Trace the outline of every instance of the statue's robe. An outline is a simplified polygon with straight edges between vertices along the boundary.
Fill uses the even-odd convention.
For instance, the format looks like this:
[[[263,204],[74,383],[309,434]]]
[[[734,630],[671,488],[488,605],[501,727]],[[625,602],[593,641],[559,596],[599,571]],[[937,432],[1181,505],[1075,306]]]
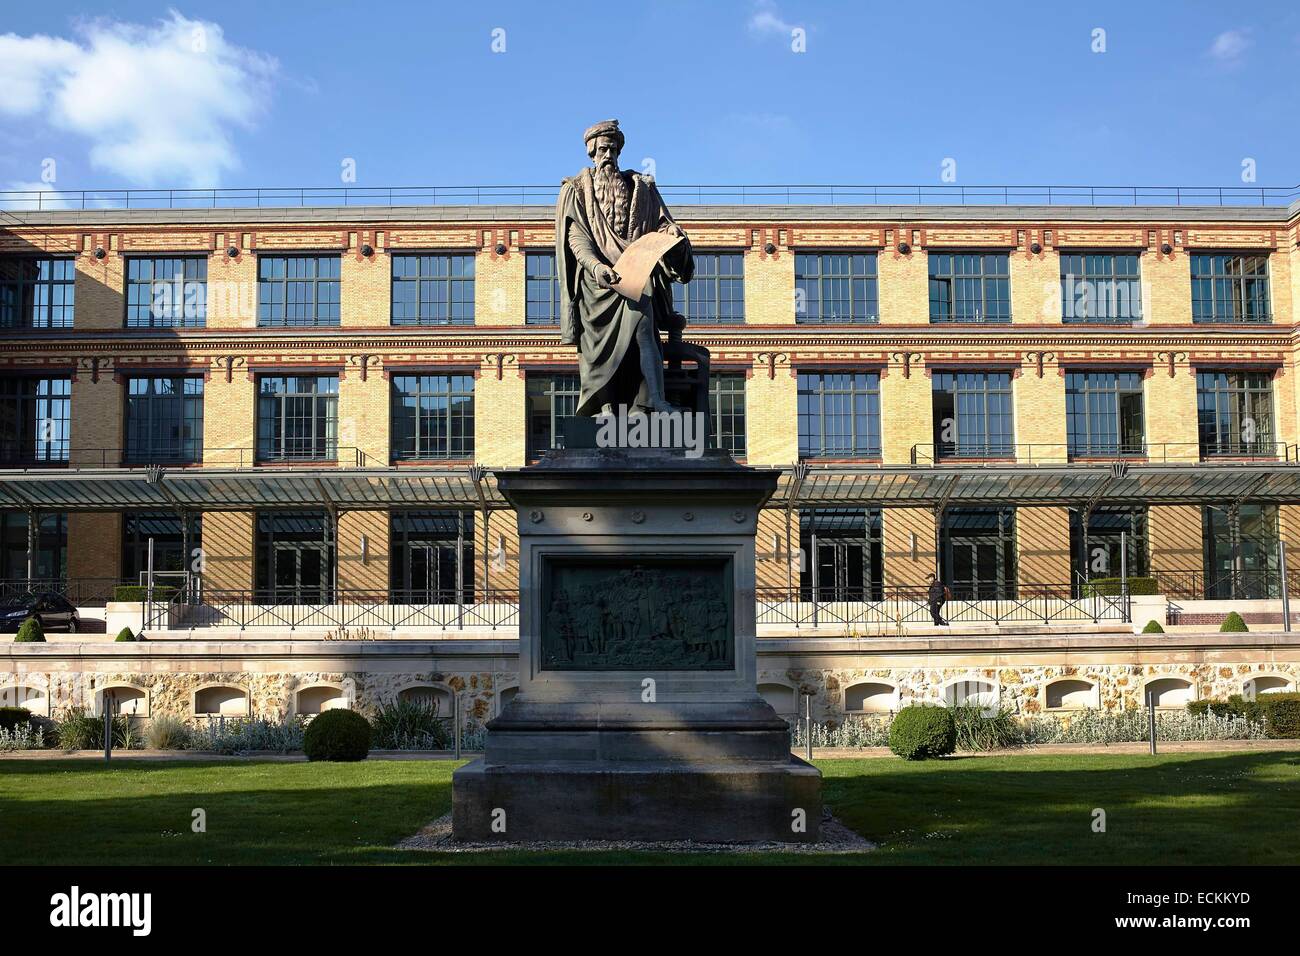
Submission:
[[[653,321],[674,311],[670,282],[689,282],[695,269],[689,239],[684,238],[665,255],[652,274],[648,293],[638,302],[630,301],[613,289],[601,288],[594,277],[579,262],[569,242],[575,233],[601,262],[612,267],[627,245],[649,232],[678,230],[651,177],[625,170],[632,187],[626,236],[614,230],[595,197],[593,170],[589,168],[562,183],[556,211],[556,258],[560,289],[561,343],[578,345],[581,388],[576,415],[596,416],[604,405],[648,405],[648,399],[634,329],[643,314]],[[656,322],[656,344],[660,331]]]

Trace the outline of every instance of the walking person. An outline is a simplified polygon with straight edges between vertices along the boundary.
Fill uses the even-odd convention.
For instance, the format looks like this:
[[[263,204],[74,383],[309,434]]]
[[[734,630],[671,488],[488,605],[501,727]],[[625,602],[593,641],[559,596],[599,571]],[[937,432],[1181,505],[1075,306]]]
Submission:
[[[944,605],[951,597],[951,592],[943,582],[937,579],[935,574],[929,574],[928,579],[927,597],[929,609],[935,626],[948,626],[948,622],[941,616],[941,611]]]

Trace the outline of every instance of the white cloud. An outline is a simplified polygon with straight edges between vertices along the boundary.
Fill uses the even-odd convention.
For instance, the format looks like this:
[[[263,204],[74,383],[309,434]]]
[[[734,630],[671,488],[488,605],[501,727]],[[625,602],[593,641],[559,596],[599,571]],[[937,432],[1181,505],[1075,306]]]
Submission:
[[[279,68],[274,58],[228,43],[219,24],[187,18],[173,10],[166,19],[149,26],[97,20],[78,25],[78,41],[39,35],[23,37],[12,34],[0,36],[0,114],[42,120],[55,129],[89,138],[91,166],[117,173],[137,185],[213,186],[240,163],[231,138],[237,128],[249,128],[265,109]]]
[[[765,35],[769,34],[780,35],[788,38],[797,26],[787,22],[782,19],[773,0],[756,0],[755,11],[748,21],[748,27],[751,32]]]
[[[1248,30],[1227,30],[1214,38],[1209,51],[1210,56],[1221,63],[1234,64],[1239,60],[1251,44]]]
[[[44,182],[10,182],[5,188],[5,193],[0,208],[11,211],[30,211],[74,208],[65,197],[57,196],[53,186]]]

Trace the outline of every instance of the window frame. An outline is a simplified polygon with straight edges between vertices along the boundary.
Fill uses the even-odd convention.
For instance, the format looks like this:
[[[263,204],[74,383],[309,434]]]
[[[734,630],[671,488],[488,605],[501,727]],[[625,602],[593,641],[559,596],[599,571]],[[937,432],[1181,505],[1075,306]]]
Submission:
[[[1013,376],[1010,371],[996,370],[975,371],[964,369],[936,369],[931,374],[933,445],[935,460],[1007,459],[1014,460],[1016,454],[1015,431],[1015,410]],[[963,439],[961,433],[962,410],[959,396],[978,396],[980,401],[983,439],[980,451],[972,451]],[[955,436],[954,442],[943,442],[937,395],[950,393]],[[991,410],[990,400],[991,396],[1006,397],[1006,410]],[[977,377],[983,380],[979,389],[961,387],[963,377]],[[999,438],[996,442],[989,437],[993,430],[990,424],[1005,419],[1006,430],[999,429]],[[994,376],[1006,378],[1006,387],[989,388],[990,381]],[[952,383],[950,388],[942,388],[940,383],[949,379]]]
[[[1066,417],[1068,457],[1072,460],[1079,458],[1140,458],[1148,455],[1145,428],[1145,390],[1142,372],[1134,370],[1073,368],[1065,370],[1066,386]],[[1138,397],[1141,438],[1139,442],[1125,442],[1125,425],[1124,396]],[[1093,420],[1096,415],[1113,417],[1115,439],[1112,444],[1100,439],[1094,444]],[[1109,376],[1114,384],[1094,384],[1093,377]],[[1080,437],[1074,425],[1081,417],[1085,433]],[[1107,397],[1112,399],[1109,408],[1094,408],[1095,403],[1105,404]],[[1136,383],[1124,385],[1124,377],[1136,378]],[[1075,408],[1075,399],[1081,407]],[[1109,429],[1103,429],[1109,435]]]
[[[338,440],[339,374],[325,372],[268,372],[256,376],[256,410],[254,459],[258,463],[333,462],[338,460]],[[314,387],[311,392],[291,391],[263,393],[263,384],[273,378],[296,383],[311,378]],[[289,419],[312,422],[312,435],[306,439],[288,436],[284,426]],[[294,400],[310,399],[313,407],[311,417],[289,415],[289,405]],[[309,441],[312,445],[312,454],[286,454],[286,442]],[[264,436],[264,424],[267,420],[278,425],[278,430]],[[269,420],[263,416],[267,404],[275,406],[276,414]],[[320,391],[320,385],[329,379],[334,383],[333,391]],[[318,443],[323,446],[323,454],[314,453]],[[323,422],[325,435],[316,434]],[[272,448],[278,453],[268,454],[266,448]]]
[[[1274,318],[1271,291],[1271,254],[1267,251],[1202,251],[1188,252],[1191,287],[1191,302],[1192,320],[1194,324],[1260,325],[1272,323]],[[1237,273],[1215,271],[1214,262],[1219,259],[1232,260],[1259,260],[1263,262],[1263,275],[1248,274],[1243,270]],[[1247,316],[1247,303],[1255,300],[1246,296],[1247,283],[1263,289],[1264,315]],[[1232,290],[1232,307],[1240,310],[1237,318],[1219,315],[1218,305],[1226,300],[1218,295],[1219,283],[1227,282]],[[1211,271],[1205,275],[1197,275],[1197,264],[1208,260],[1211,264]],[[1210,316],[1198,316],[1198,303],[1210,303]],[[1208,288],[1210,295],[1206,297],[1197,293]]]
[[[811,249],[793,252],[795,271],[795,324],[820,325],[878,325],[880,321],[878,249],[863,250]],[[848,303],[848,316],[827,315],[825,311],[827,283],[844,283],[848,298],[835,297],[832,301]],[[827,265],[843,259],[847,264],[847,271],[843,275],[827,271]],[[854,274],[854,264],[859,258],[868,269],[860,275]],[[863,318],[854,318],[855,307],[859,299],[864,303]],[[817,262],[817,271],[814,275],[805,270],[810,259]],[[863,295],[854,295],[857,281],[862,281]],[[816,298],[817,310],[815,315],[807,305]],[[808,288],[817,288],[816,297],[807,294]]]
[[[12,399],[16,410],[11,419],[16,426],[14,438],[0,434],[0,461],[36,466],[47,465],[66,465],[70,461],[71,413],[71,375],[15,375],[0,376],[0,404],[8,404]],[[53,437],[49,439],[38,438],[39,431],[33,423],[45,420],[54,422]],[[20,386],[25,383],[36,383],[32,394],[23,394]],[[43,416],[39,412],[43,403],[50,405],[52,410]],[[30,430],[30,455],[26,453]],[[43,386],[50,390],[41,395]]]
[[[929,322],[936,325],[1006,325],[1012,321],[1012,304],[1010,296],[1010,253],[1004,251],[944,250],[927,251],[927,272],[929,296]],[[957,316],[957,302],[971,300],[970,296],[958,297],[959,283],[977,283],[979,291],[979,306],[973,318]],[[976,260],[979,265],[979,273],[958,271],[958,267],[968,265],[968,260]],[[990,273],[984,270],[989,260],[999,260],[1003,271]],[[1004,313],[990,319],[990,301],[999,303]],[[935,299],[937,288],[947,288],[946,298]],[[936,273],[936,268],[946,263],[950,266],[947,273]],[[946,301],[947,315],[936,315],[936,311],[942,311]],[[990,289],[1001,292],[990,297]]]
[[[560,281],[558,271],[558,261],[554,250],[537,249],[533,250],[524,251],[525,265],[525,324],[546,327],[558,326],[560,322]],[[551,266],[549,275],[534,275],[530,269],[531,264],[549,258]],[[535,290],[539,290],[543,283],[549,288],[549,296],[545,299],[534,295]],[[534,305],[539,307],[544,306],[552,317],[534,316]]]
[[[420,252],[404,250],[390,253],[391,265],[390,290],[390,325],[399,327],[471,326],[475,324],[476,269],[476,255],[474,250],[453,249]],[[425,282],[446,286],[444,299],[447,315],[445,320],[423,314],[425,301],[420,294]],[[413,285],[416,292],[414,301],[415,316],[397,316],[398,288],[406,285]],[[423,275],[424,260],[447,260],[446,274]],[[416,261],[419,267],[414,275],[398,275],[399,263]],[[452,314],[456,303],[454,292],[458,286],[462,292],[460,303],[467,313],[458,318]],[[468,265],[468,271],[458,275],[454,272],[457,261]],[[428,300],[431,306],[437,306],[438,300]],[[463,294],[467,286],[468,296]]]
[[[1277,451],[1274,373],[1252,369],[1196,369],[1196,388],[1198,444],[1201,458],[1236,457],[1276,457]],[[1252,444],[1263,451],[1252,451],[1240,438],[1240,421],[1250,413],[1251,396],[1263,396],[1268,415],[1265,434],[1258,436]],[[1206,412],[1213,414],[1213,440],[1207,440]],[[1214,388],[1206,389],[1203,384],[1212,377]],[[1221,428],[1223,414],[1228,418],[1226,429]],[[1226,387],[1220,387],[1220,379],[1226,379]],[[1249,382],[1254,376],[1262,385]],[[1226,442],[1223,436],[1225,430],[1229,436]],[[1235,438],[1232,433],[1236,421]],[[1233,384],[1236,378],[1241,384]]]
[[[557,412],[556,400],[571,401],[575,413],[580,395],[580,377],[577,371],[539,371],[527,373],[525,384],[526,408],[526,447],[527,461],[539,460],[545,452],[563,448],[562,421],[577,415]],[[534,423],[540,420],[540,410],[533,407],[536,399],[546,399],[547,426],[551,431],[549,448],[536,447]],[[566,387],[556,388],[556,382],[562,379]],[[534,383],[543,383],[547,386],[543,389],[536,388]]]
[[[190,253],[172,254],[129,254],[124,256],[123,275],[124,327],[148,329],[185,329],[206,327],[207,286],[209,273],[209,256]],[[182,313],[177,321],[175,306],[162,319],[155,315],[153,290],[161,283],[172,287],[170,295],[175,303],[178,295],[176,289],[178,285]],[[158,263],[180,263],[181,273],[172,273],[167,279],[158,279]],[[194,308],[195,314],[191,315],[188,294],[190,283],[200,283],[202,291]],[[147,281],[132,277],[132,268],[143,262],[149,262],[151,275]],[[145,303],[134,302],[133,290],[143,288],[150,291]],[[189,270],[191,264],[202,275],[189,276]],[[141,321],[141,308],[148,321]]]
[[[672,283],[674,309],[686,317],[688,325],[743,325],[745,321],[745,255],[743,249],[697,249],[693,252],[695,272],[690,284]],[[740,270],[735,273],[725,273],[720,270],[724,259],[729,261],[734,260]],[[701,271],[701,263],[713,261],[714,272]],[[725,296],[723,290],[737,291],[739,295]],[[728,306],[731,314],[723,317],[724,303]]]
[[[179,372],[173,373],[143,373],[126,376],[123,398],[123,462],[133,464],[171,463],[192,464],[202,462],[205,382],[202,375]],[[183,434],[177,442],[181,450],[174,454],[160,453],[154,450],[163,440],[155,434],[159,428],[178,422]],[[170,395],[156,392],[133,394],[132,387],[139,382],[148,382],[151,389],[159,382],[180,383],[180,390]],[[138,404],[148,410],[148,420],[138,429],[133,428],[133,410]],[[141,429],[150,440],[141,454],[133,445],[133,433]],[[171,402],[180,405],[179,414],[169,417],[158,412]],[[190,386],[197,383],[197,392],[190,391]],[[187,428],[192,431],[188,439],[184,433]]]
[[[730,372],[724,369],[715,371],[710,375],[709,388],[710,418],[710,446],[724,450],[736,458],[745,458],[747,451],[747,376],[743,373]],[[729,421],[729,428],[723,429],[724,420]],[[729,401],[729,407],[724,408],[724,403]],[[725,390],[721,387],[725,384],[729,387]]]
[[[860,369],[846,370],[809,368],[796,371],[798,453],[800,459],[880,459],[883,449],[883,436],[880,407],[880,385],[881,373],[879,369]],[[847,417],[849,432],[837,431],[836,435],[847,434],[852,447],[835,446],[827,442],[827,427],[828,413],[833,421]],[[827,408],[827,396],[833,399],[847,397],[848,412]],[[857,423],[859,414],[864,415],[868,425],[864,436],[865,444],[859,446]],[[828,380],[849,379],[848,387],[838,386],[827,387]],[[857,399],[861,395],[866,407],[859,412]],[[816,388],[806,387],[816,378]],[[855,380],[860,377],[866,380],[861,385]],[[810,425],[817,422],[815,435]],[[817,407],[812,409],[814,399]]]
[[[1131,251],[1078,249],[1059,252],[1059,262],[1062,323],[1074,325],[1129,325],[1143,321],[1145,306],[1142,295],[1142,258],[1139,252]],[[1103,301],[1099,289],[1108,290],[1105,298],[1110,314],[1094,316],[1074,314],[1078,297],[1073,290],[1080,286],[1093,289],[1092,301]],[[1121,283],[1128,285],[1128,307],[1131,314],[1136,303],[1136,313],[1121,317],[1117,314],[1121,300]],[[1132,275],[1118,272],[1121,259],[1126,261],[1131,259],[1135,270]],[[1094,268],[1094,260],[1108,260],[1110,272],[1104,274]],[[1074,260],[1078,260],[1079,272],[1073,271]]]
[[[390,458],[395,463],[403,461],[433,461],[472,460],[474,456],[475,428],[475,378],[471,371],[412,371],[393,372],[390,378]],[[399,412],[412,407],[414,411],[415,430],[411,438],[415,446],[409,450],[399,448],[398,443],[407,441],[404,433],[399,439]],[[437,423],[423,442],[421,424],[426,421]],[[403,391],[400,382],[412,379],[416,384],[414,391]],[[444,448],[440,451],[436,448],[439,423],[442,430]],[[460,435],[456,437],[453,422],[461,423]],[[422,404],[428,398],[435,407],[426,410]],[[425,441],[435,446],[431,449],[423,448]],[[415,406],[404,405],[407,400],[415,400]],[[467,400],[467,404],[456,405]]]
[[[341,325],[342,254],[337,252],[321,252],[302,251],[284,252],[260,252],[256,257],[257,281],[257,305],[256,328],[296,329],[301,328],[335,328]],[[305,319],[289,315],[291,307],[303,307],[308,302],[290,302],[291,287],[300,285],[310,288],[310,317]],[[314,264],[312,276],[290,275],[290,264],[295,262],[310,262]],[[281,261],[284,265],[282,275],[264,276],[263,267]],[[283,292],[280,302],[265,302],[266,292],[278,288]],[[336,274],[322,276],[320,272],[321,263],[332,263]],[[264,310],[278,308],[283,313],[280,317],[264,315]],[[333,298],[322,298],[322,291],[333,287]]]
[[[76,274],[75,255],[19,255],[0,256],[0,266],[11,264],[20,270],[26,265],[35,264],[39,273],[44,267],[49,266],[49,276],[33,278],[20,274],[8,278],[0,271],[0,329],[70,329],[74,327]],[[5,302],[6,290],[12,290],[12,322],[5,321]],[[31,290],[31,303],[25,301],[24,290]],[[66,277],[56,277],[55,271],[66,271]],[[54,321],[55,309],[59,310],[59,321]],[[37,320],[40,313],[44,313],[45,321]],[[57,304],[54,300],[61,297],[65,300]],[[26,309],[31,305],[31,313]]]

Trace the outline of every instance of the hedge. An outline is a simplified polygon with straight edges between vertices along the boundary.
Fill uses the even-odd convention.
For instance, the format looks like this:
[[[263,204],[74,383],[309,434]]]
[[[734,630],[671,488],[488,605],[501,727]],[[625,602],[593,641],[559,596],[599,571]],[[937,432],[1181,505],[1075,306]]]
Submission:
[[[45,643],[46,639],[41,624],[36,618],[32,617],[23,622],[14,638],[16,643]]]
[[[5,706],[0,708],[0,729],[11,732],[18,727],[31,722],[32,715],[29,709],[16,706]]]
[[[1095,595],[1106,596],[1119,596],[1122,592],[1123,579],[1118,577],[1092,578],[1084,586],[1082,590],[1083,596],[1088,597]],[[1146,576],[1141,577],[1129,576],[1128,581],[1128,592],[1130,596],[1137,595],[1155,595],[1160,593],[1157,578]]]
[[[116,642],[136,642],[138,639],[130,627],[123,627],[119,632],[115,639]]]
[[[1232,611],[1227,614],[1219,628],[1220,632],[1248,632],[1248,627],[1238,612]]]
[[[1264,716],[1266,733],[1269,738],[1280,739],[1300,739],[1300,693],[1268,693],[1259,695],[1256,702]]]
[[[345,709],[333,709],[315,716],[307,727],[303,739],[303,750],[310,761],[356,761],[365,759],[370,749],[372,731],[370,723],[358,713]]]
[[[905,759],[915,760],[946,755],[954,752],[956,745],[956,730],[953,715],[947,708],[932,706],[910,705],[901,709],[895,717],[890,727],[889,744],[891,751]]]
[[[1159,622],[1153,619],[1149,621],[1142,630],[1142,633],[1165,633],[1164,629]]]
[[[114,587],[112,601],[143,603],[147,598],[148,588],[140,585],[119,585]],[[155,585],[153,589],[155,601],[169,601],[175,594],[178,588],[168,585]]]

